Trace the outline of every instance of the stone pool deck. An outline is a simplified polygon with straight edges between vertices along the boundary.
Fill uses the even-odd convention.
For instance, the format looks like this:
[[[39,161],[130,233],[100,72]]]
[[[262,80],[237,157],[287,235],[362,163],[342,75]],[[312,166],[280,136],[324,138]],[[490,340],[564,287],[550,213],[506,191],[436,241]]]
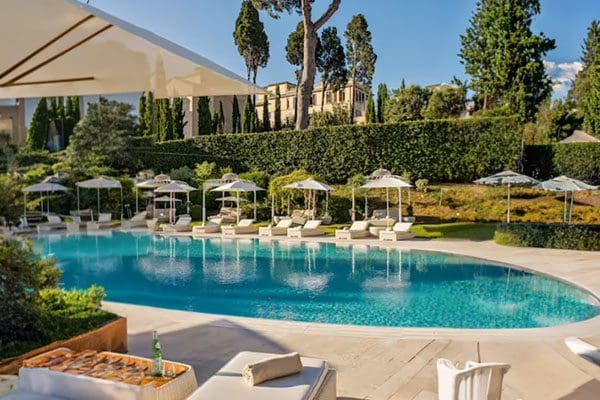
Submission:
[[[440,357],[462,362],[470,360],[510,362],[512,367],[505,380],[504,399],[545,400],[596,400],[600,399],[600,367],[583,360],[569,351],[562,341],[568,336],[578,336],[600,347],[600,317],[579,323],[550,328],[517,330],[464,330],[360,327],[252,319],[187,312],[107,302],[104,307],[128,318],[129,349],[132,354],[150,356],[151,330],[158,329],[166,358],[193,364],[199,383],[203,382],[239,351],[246,350],[276,352],[298,351],[303,354],[327,359],[338,371],[338,397],[347,400],[362,399],[417,400],[436,399],[436,360]],[[589,252],[503,247],[489,241],[441,240],[426,241],[416,240],[385,244],[369,239],[352,241],[351,244],[386,246],[457,253],[511,264],[550,275],[583,287],[600,298],[600,252]],[[305,241],[340,242],[328,238],[305,239]]]

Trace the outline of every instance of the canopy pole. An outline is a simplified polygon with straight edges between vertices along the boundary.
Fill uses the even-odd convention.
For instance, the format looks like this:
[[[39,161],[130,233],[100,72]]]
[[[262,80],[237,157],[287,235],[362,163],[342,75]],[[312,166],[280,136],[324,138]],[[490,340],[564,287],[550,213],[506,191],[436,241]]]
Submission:
[[[368,197],[366,191],[365,193],[365,203],[364,212],[365,210],[364,220],[368,220]]]
[[[271,197],[271,223],[274,224],[275,214],[275,201],[274,194],[272,194]]]
[[[254,189],[253,193],[254,203],[254,219],[256,222],[257,218],[257,199],[256,192]]]
[[[187,197],[186,195],[187,200],[186,204],[187,206],[186,211],[187,209],[187,214],[190,214],[190,198],[189,193],[191,192],[186,192]]]
[[[240,208],[239,206],[240,200],[239,191],[237,191],[237,203],[236,207],[237,207],[236,217],[236,221],[239,225]]]
[[[50,212],[50,196],[52,192],[46,192],[46,196],[47,210],[48,215]]]
[[[77,213],[79,217],[81,216],[80,207],[80,203],[79,186],[77,186]]]
[[[328,216],[328,207],[329,195],[329,191],[326,191],[326,195],[325,212],[325,216]]]
[[[509,182],[507,192],[508,199],[507,212],[507,223],[510,223],[511,205],[511,196],[510,189],[511,187]]]
[[[568,223],[571,224],[572,220],[573,209],[574,197],[574,191],[572,191],[571,194],[571,199],[569,215]]]
[[[356,217],[355,206],[355,188],[352,188],[352,207],[351,216],[352,222],[355,222]]]
[[[563,223],[567,223],[567,191],[565,191],[564,193],[564,197],[563,214]]]
[[[139,196],[137,185],[135,188],[136,197],[136,201],[135,205],[136,209],[136,214],[140,213],[139,212],[139,203],[138,196],[139,198],[138,194]]]
[[[287,204],[287,212],[288,216],[291,216],[290,209],[290,199],[291,195],[289,194],[288,193]]]
[[[44,197],[43,192],[40,192],[40,208],[42,216],[44,215]]]
[[[389,197],[389,188],[386,188],[386,219],[389,219],[390,217]]]
[[[123,221],[123,216],[124,212],[123,207],[123,189],[121,185],[120,192],[120,210],[121,216],[120,214],[121,220],[121,224]]]
[[[204,183],[203,182],[202,195],[202,222],[204,226],[206,219],[206,208],[205,204],[206,190]]]
[[[400,188],[398,188],[399,204],[399,215],[398,213],[399,218],[398,222],[403,222],[402,217],[402,189]]]
[[[100,190],[101,189],[97,188],[97,211],[99,217],[100,211]]]

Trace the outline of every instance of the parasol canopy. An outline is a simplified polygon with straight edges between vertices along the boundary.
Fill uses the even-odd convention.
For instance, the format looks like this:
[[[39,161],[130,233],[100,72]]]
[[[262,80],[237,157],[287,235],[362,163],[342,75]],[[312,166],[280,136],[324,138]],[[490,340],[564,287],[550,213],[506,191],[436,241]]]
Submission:
[[[402,189],[407,188],[412,188],[413,186],[402,177],[392,174],[389,170],[383,169],[378,169],[371,174],[365,184],[360,187],[363,189],[386,189],[386,218],[390,219],[390,208],[389,189],[398,189],[398,215],[399,221],[402,221]],[[352,191],[352,214],[353,222],[355,219],[355,207],[354,188]],[[367,198],[365,194],[365,219],[368,215]]]
[[[155,193],[169,193],[169,195],[171,206],[171,212],[169,212],[169,222],[173,224],[175,217],[175,201],[176,203],[175,194],[178,193],[185,193],[187,196],[187,211],[189,215],[189,194],[194,191],[199,190],[182,181],[171,181],[171,182],[159,187],[154,190]]]
[[[152,91],[157,98],[253,94],[265,92],[241,77],[204,57],[150,32],[93,7],[73,0],[4,0],[0,20],[1,32],[10,33],[11,40],[0,40],[0,98],[47,97],[74,95],[92,95],[131,92]]]
[[[123,218],[123,194],[122,187],[121,183],[117,180],[104,177],[99,177],[75,183],[77,187],[77,196],[78,216],[80,211],[79,196],[79,188],[93,189],[97,189],[97,212],[100,213],[101,204],[100,199],[100,189],[120,189],[121,193],[121,221]]]
[[[310,178],[303,181],[295,182],[291,184],[284,186],[284,188],[288,189],[309,190],[313,190],[329,192],[334,191],[332,187],[324,183],[315,180]]]
[[[236,217],[238,223],[240,215],[239,209],[240,197],[240,192],[253,192],[254,196],[254,219],[257,220],[257,210],[256,191],[265,191],[265,189],[258,186],[253,182],[244,180],[235,180],[212,189],[212,191],[217,192],[234,192],[237,194],[236,199],[237,206],[237,210]],[[233,177],[234,173],[233,175],[229,177]],[[225,179],[225,174],[223,178]]]
[[[48,193],[60,191],[67,191],[68,188],[60,184],[54,182],[55,177],[50,176],[44,179],[41,183],[32,185],[22,189],[22,191],[24,194],[24,215],[26,218],[27,212],[27,193]],[[44,210],[44,200],[42,196],[40,205],[42,210],[42,215]],[[48,213],[50,210],[50,202],[47,198],[47,205],[46,209]]]
[[[571,223],[573,210],[574,192],[588,190],[595,190],[599,188],[596,186],[590,185],[582,181],[572,178],[563,175],[540,183],[533,188],[547,190],[555,192],[564,192],[563,219],[563,223]],[[567,204],[568,192],[571,192],[571,199],[568,220],[567,217]]]

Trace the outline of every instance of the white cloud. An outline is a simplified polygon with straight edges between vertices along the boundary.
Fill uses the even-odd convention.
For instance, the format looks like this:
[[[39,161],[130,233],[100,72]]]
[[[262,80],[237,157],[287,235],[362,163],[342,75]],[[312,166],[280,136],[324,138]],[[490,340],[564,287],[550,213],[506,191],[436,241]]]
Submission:
[[[558,63],[551,61],[543,61],[548,75],[552,80],[553,92],[553,98],[561,98],[566,96],[573,80],[578,72],[582,69],[583,66],[581,62],[577,61],[572,62]]]

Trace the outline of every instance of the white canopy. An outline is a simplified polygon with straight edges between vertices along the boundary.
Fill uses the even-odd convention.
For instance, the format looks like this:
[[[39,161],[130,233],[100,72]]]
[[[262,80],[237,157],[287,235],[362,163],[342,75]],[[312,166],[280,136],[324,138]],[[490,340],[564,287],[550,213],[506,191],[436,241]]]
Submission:
[[[389,189],[398,189],[398,217],[399,221],[402,221],[402,188],[412,188],[413,186],[403,178],[392,174],[389,170],[383,169],[378,169],[371,174],[368,178],[368,181],[360,188],[367,189],[386,189],[386,218],[390,219],[390,202]],[[355,221],[355,192],[353,187],[352,194],[352,220]],[[367,197],[365,193],[365,218],[368,218]]]
[[[198,190],[184,182],[176,181],[171,182],[165,185],[161,186],[154,190],[155,193],[189,193]]]
[[[263,90],[230,71],[195,53],[152,33],[88,5],[72,0],[3,0],[0,16],[0,32],[4,38],[0,43],[0,98],[10,98],[76,95],[91,95],[130,92],[153,91],[156,98],[194,96],[209,96],[263,93]]]
[[[38,184],[32,185],[21,190],[25,193],[42,192],[68,191],[68,188],[60,184],[47,182],[43,182]]]
[[[389,175],[378,178],[372,179],[360,187],[367,189],[381,188],[384,189],[395,189],[410,188],[413,186],[404,180],[397,176]]]
[[[121,184],[119,181],[108,178],[102,177],[98,177],[100,178],[96,178],[84,181],[78,182],[75,184],[79,187],[91,189],[112,189],[121,188]]]
[[[563,219],[563,223],[571,223],[573,210],[574,192],[576,191],[591,190],[599,189],[597,186],[590,185],[582,181],[572,178],[563,175],[540,183],[533,188],[547,190],[555,192],[564,192]],[[569,215],[567,220],[567,193],[571,191],[571,199]]]
[[[303,181],[295,182],[291,184],[284,186],[284,188],[288,189],[311,190],[330,192],[334,190],[331,186],[328,185],[315,180],[310,178]]]
[[[237,206],[237,210],[236,217],[238,223],[239,221],[240,213],[239,209],[240,199],[240,192],[253,192],[254,198],[254,219],[257,220],[257,206],[256,191],[265,191],[265,189],[257,186],[254,182],[243,180],[235,180],[235,181],[227,183],[216,188],[212,189],[212,191],[219,192],[234,192],[237,194],[236,199]],[[233,174],[229,177],[238,176]],[[224,180],[226,177],[224,174]]]

